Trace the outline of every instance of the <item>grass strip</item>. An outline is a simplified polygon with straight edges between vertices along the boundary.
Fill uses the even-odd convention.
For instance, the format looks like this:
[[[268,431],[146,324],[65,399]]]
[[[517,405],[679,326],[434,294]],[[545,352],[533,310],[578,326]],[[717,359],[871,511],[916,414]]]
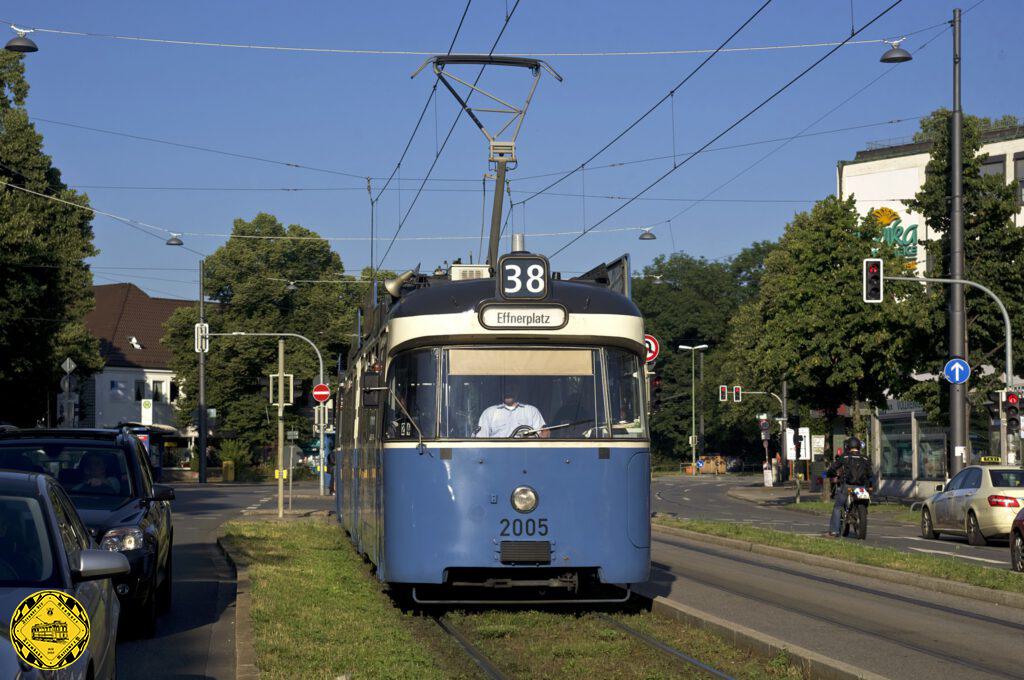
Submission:
[[[954,559],[925,554],[901,552],[895,549],[868,546],[854,540],[839,540],[822,537],[807,536],[776,530],[723,521],[682,519],[659,516],[651,520],[656,524],[722,537],[730,538],[873,566],[886,568],[954,581],[996,590],[1024,593],[1024,576],[1014,572],[970,564]]]
[[[366,566],[347,543],[339,526],[321,521],[289,522],[230,522],[223,527],[232,556],[248,567],[252,586],[252,620],[257,663],[263,678],[335,678],[340,677],[433,679],[474,676],[466,670],[459,652],[424,640],[433,634],[429,621],[400,612],[367,573]]]
[[[699,678],[708,677],[701,669],[687,665],[657,650],[584,610],[574,612],[544,611],[513,611],[505,609],[451,614],[446,617],[470,638],[503,672],[512,677],[535,678],[593,678],[624,679]],[[615,618],[656,638],[736,678],[772,678],[795,679],[803,677],[800,670],[792,665],[786,655],[765,659],[736,648],[711,633],[660,617],[646,611],[630,609],[612,614]]]
[[[870,505],[869,514],[880,519],[907,523],[916,525],[920,519],[920,513],[911,511],[909,506],[890,503],[879,503]],[[828,516],[832,514],[833,502],[812,501],[802,500],[799,504],[789,504],[778,506],[786,509],[821,516]]]

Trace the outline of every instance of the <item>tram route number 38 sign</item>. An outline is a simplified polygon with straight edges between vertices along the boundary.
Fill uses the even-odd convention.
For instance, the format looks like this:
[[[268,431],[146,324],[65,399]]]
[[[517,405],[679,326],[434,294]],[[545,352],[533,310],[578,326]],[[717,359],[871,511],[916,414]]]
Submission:
[[[645,334],[644,338],[644,342],[646,349],[646,362],[650,363],[656,360],[660,352],[660,345],[657,339],[653,335]]]
[[[525,254],[508,254],[499,259],[498,266],[498,294],[502,299],[511,300],[542,300],[548,297],[550,276],[548,260],[543,255]]]

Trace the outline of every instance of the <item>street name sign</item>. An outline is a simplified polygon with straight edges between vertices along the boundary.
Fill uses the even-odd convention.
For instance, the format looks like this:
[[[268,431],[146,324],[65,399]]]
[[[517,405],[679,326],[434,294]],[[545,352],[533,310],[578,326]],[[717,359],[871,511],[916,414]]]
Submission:
[[[646,349],[646,362],[650,363],[656,360],[660,352],[660,344],[654,336],[646,333],[644,337],[644,342]]]
[[[965,360],[958,358],[953,358],[947,362],[943,370],[944,375],[949,382],[953,384],[961,384],[966,382],[971,374],[971,369],[969,365]]]
[[[312,395],[317,402],[322,403],[326,402],[330,397],[331,393],[328,385],[321,383],[315,386],[312,391]]]

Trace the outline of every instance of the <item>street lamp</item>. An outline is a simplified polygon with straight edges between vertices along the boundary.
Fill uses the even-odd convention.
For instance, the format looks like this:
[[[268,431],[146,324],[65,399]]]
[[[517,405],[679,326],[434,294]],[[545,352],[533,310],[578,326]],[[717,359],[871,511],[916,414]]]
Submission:
[[[638,238],[640,240],[648,241],[657,239],[656,235],[648,228],[642,231]]]
[[[962,142],[963,116],[961,102],[961,9],[954,9],[951,24],[953,31],[953,81],[952,86],[953,104],[951,117],[950,150],[951,201],[950,214],[949,278],[955,280],[963,279],[964,267],[963,206],[962,183]],[[967,394],[965,385],[951,382],[949,388],[950,439],[953,448],[948,472],[950,477],[958,473],[967,461],[968,431],[966,398]],[[950,358],[967,358],[966,321],[963,284],[953,283],[949,288],[948,314],[949,322],[948,350]],[[883,63],[902,63],[912,59],[910,54],[898,46],[902,39],[891,42],[891,48],[880,57]]]
[[[905,38],[901,38],[894,41],[887,41],[891,48],[885,52],[879,60],[883,63],[888,63],[892,64],[899,63],[903,63],[912,60],[912,55],[907,51],[899,46]]]
[[[198,427],[199,482],[204,484],[207,480],[207,462],[206,458],[207,440],[207,415],[205,393],[205,352],[200,350],[198,360],[197,429]],[[205,308],[204,304],[205,274],[204,267],[205,259],[199,259],[199,292],[198,296],[199,314],[199,324],[205,323]],[[164,244],[169,246],[180,247],[184,244],[179,234],[172,233]]]
[[[38,47],[26,34],[34,31],[27,29],[21,29],[11,24],[11,29],[15,31],[18,35],[6,43],[5,50],[18,53],[30,53],[38,51]]]
[[[698,351],[706,350],[709,346],[704,344],[694,346],[680,345],[677,348],[682,351],[691,351],[691,439],[692,461],[692,474],[696,476],[696,461],[697,441],[696,418],[696,355]]]

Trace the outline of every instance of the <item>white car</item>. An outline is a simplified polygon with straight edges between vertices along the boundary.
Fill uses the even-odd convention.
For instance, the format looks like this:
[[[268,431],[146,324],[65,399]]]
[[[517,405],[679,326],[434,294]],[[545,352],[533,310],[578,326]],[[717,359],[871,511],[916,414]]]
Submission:
[[[921,535],[926,538],[935,539],[942,533],[966,536],[970,545],[985,545],[990,538],[1007,538],[1015,517],[1024,505],[1024,470],[1018,467],[994,466],[968,466],[952,478],[947,485],[925,501],[921,513]]]

